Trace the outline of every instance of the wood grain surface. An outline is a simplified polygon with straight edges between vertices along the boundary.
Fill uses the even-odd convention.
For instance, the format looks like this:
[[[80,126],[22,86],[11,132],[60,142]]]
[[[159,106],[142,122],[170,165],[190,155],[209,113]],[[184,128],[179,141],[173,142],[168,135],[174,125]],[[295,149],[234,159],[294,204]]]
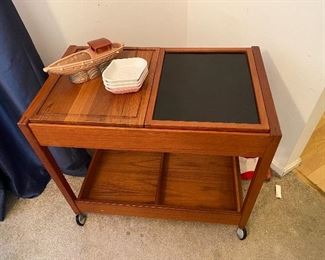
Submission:
[[[148,109],[145,121],[146,127],[151,128],[183,129],[204,130],[233,131],[250,132],[269,132],[270,130],[269,124],[267,119],[266,110],[256,67],[252,49],[250,48],[180,48],[166,48],[160,50],[157,64],[157,68],[152,88],[153,88],[150,96]],[[168,53],[239,53],[246,54],[252,81],[254,95],[255,95],[256,106],[260,123],[245,123],[223,122],[184,121],[178,120],[160,120],[154,119],[154,112],[158,97],[158,93],[163,67],[165,54]]]
[[[81,213],[76,204],[76,197],[73,191],[56,162],[49,150],[48,147],[41,146],[37,140],[28,126],[27,122],[27,118],[23,116],[19,121],[18,125],[23,134],[28,141],[37,156],[58,187],[68,203],[75,214]]]
[[[224,210],[237,210],[240,195],[238,192],[240,183],[237,178],[239,173],[234,167],[233,157],[203,155],[183,154],[169,154],[159,153],[137,152],[105,151],[100,150],[95,153],[92,163],[79,195],[79,200],[88,200],[108,202],[147,203],[161,205],[176,206],[184,208],[198,208],[202,209],[206,208]],[[157,190],[160,194],[160,198],[157,202]],[[162,167],[162,162],[164,162],[164,167]],[[236,174],[232,174],[236,170]]]
[[[95,79],[81,84],[72,84],[67,76],[57,77],[55,82],[51,81],[54,85],[39,109],[30,119],[31,122],[45,122],[68,124],[116,125],[119,126],[126,126],[141,127],[143,126],[152,84],[155,72],[158,55],[158,49],[148,48],[140,48],[136,49],[125,49],[118,58],[140,57],[147,60],[149,68],[149,73],[140,91],[135,93],[119,95],[113,94],[105,90],[101,76]]]
[[[93,175],[87,178],[85,182],[84,188],[79,196],[80,200],[86,198],[92,200],[123,202],[130,202],[155,203],[156,188],[162,154],[158,153],[132,152],[110,151],[100,151],[100,160],[95,159],[99,154],[95,155],[94,159],[96,163],[90,167],[88,175]]]
[[[282,135],[279,122],[274,104],[271,90],[269,84],[267,76],[260,49],[258,46],[253,46],[252,51],[257,72],[260,88],[262,95],[265,107],[268,123],[268,124],[270,128],[270,132],[272,136],[278,136],[281,138]]]
[[[221,52],[239,52],[248,53],[255,95],[261,124],[250,124],[243,127],[238,124],[230,126],[222,124],[213,127],[209,125],[195,125],[190,130],[181,122],[175,124],[177,129],[168,129],[164,126],[145,128],[145,121],[151,123],[157,89],[152,87],[159,83],[160,70],[156,65],[162,63],[162,54],[165,49],[149,48],[127,48],[119,57],[144,57],[149,63],[149,74],[141,90],[136,94],[114,95],[106,91],[100,78],[95,79],[82,84],[73,84],[65,77],[51,74],[19,122],[22,131],[27,139],[76,214],[87,212],[92,212],[140,216],[238,224],[242,229],[246,225],[281,137],[281,132],[260,51],[258,47],[251,48],[217,49]],[[46,146],[72,147],[98,149],[93,160],[78,199],[75,196]],[[233,157],[237,156],[260,157],[254,178],[243,203],[238,175],[238,163]],[[216,49],[195,49],[174,49],[179,52],[190,51],[210,52]],[[66,54],[77,51],[83,47],[70,46]],[[102,151],[108,149],[117,151]]]
[[[190,221],[200,221],[213,223],[217,223],[230,224],[234,225],[238,224],[240,217],[240,213],[230,211],[214,210],[186,209],[178,207],[165,206],[161,205],[147,205],[114,203],[110,202],[104,202],[81,200],[77,200],[76,203],[79,209],[83,212],[90,212],[116,215],[137,216],[162,219],[161,218],[181,220]]]
[[[97,149],[127,150],[136,151],[168,152],[181,153],[204,154],[234,156],[259,157],[263,155],[266,148],[272,139],[269,134],[263,133],[246,133],[207,131],[180,130],[162,129],[132,128],[73,125],[41,124],[31,123],[30,126],[34,134],[42,145]]]
[[[171,212],[176,210],[174,216],[180,215],[181,219],[208,221],[219,221],[227,223],[237,223],[239,214],[237,206],[242,204],[239,200],[242,195],[238,193],[240,182],[238,182],[238,172],[235,166],[233,157],[203,155],[136,152],[122,152],[97,150],[95,154],[76,203],[81,207],[86,207],[85,211],[96,212],[106,212],[112,210],[117,214],[126,214],[130,213],[141,216],[150,216],[155,217],[158,212],[161,217],[172,217]],[[161,193],[160,198],[157,202],[157,192]]]
[[[213,208],[231,210],[236,210],[236,193],[234,189],[233,161],[233,157],[214,156],[185,154],[170,154],[166,164],[167,173],[165,173],[162,204],[173,206],[180,206],[190,208]]]

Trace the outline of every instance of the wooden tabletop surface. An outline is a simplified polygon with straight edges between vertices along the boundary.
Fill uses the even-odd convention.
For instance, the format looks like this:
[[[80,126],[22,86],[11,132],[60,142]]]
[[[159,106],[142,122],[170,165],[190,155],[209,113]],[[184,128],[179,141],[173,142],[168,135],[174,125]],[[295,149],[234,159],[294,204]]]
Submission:
[[[244,132],[269,132],[270,128],[266,110],[266,104],[264,95],[268,94],[268,88],[265,84],[261,85],[257,71],[262,65],[261,60],[259,66],[255,66],[254,48],[228,49],[177,49],[151,48],[127,48],[116,58],[142,57],[147,60],[149,69],[148,76],[139,92],[120,95],[113,94],[105,90],[101,76],[81,84],[73,84],[67,76],[50,75],[30,107],[27,111],[26,115],[31,123],[102,126],[132,127],[139,128],[147,127],[156,128],[233,131]],[[236,79],[236,73],[227,76],[227,84],[221,86],[212,81],[212,89],[216,88],[215,96],[211,96],[208,111],[216,101],[217,112],[213,109],[213,118],[198,120],[206,111],[202,111],[190,122],[183,119],[169,118],[157,120],[153,115],[158,94],[162,72],[164,67],[163,63],[166,50],[170,52],[192,52],[196,53],[221,52],[246,54],[250,70],[245,63],[245,69],[250,71],[252,83],[248,74],[245,79],[249,83],[244,89],[240,83],[243,79],[235,81],[232,91],[228,84]],[[168,96],[163,102],[175,110],[179,105],[186,105],[188,100],[182,101],[183,97],[174,99]],[[229,115],[230,108],[236,108],[231,116],[240,116],[245,112],[247,116],[242,121],[237,118],[230,118],[229,121],[225,120]],[[229,90],[229,95],[218,100],[219,90],[224,92]],[[250,90],[246,93],[249,98],[242,104],[237,100],[244,99],[243,89]],[[83,47],[70,46],[66,54],[77,51]],[[197,104],[204,108],[206,95]],[[273,109],[273,102],[268,99],[269,105],[268,109]],[[174,72],[174,77],[178,78],[179,67],[175,67],[178,72]],[[230,98],[233,94],[237,99],[231,98],[232,102],[223,100]],[[201,94],[208,84],[199,88]],[[180,94],[187,90],[187,86],[184,86]],[[179,88],[176,82],[171,89]],[[179,109],[184,114],[189,108],[185,106],[185,112]],[[251,113],[253,119],[247,120]],[[192,99],[200,96],[196,93]],[[217,116],[222,112],[223,118]],[[227,54],[222,56],[236,56]],[[170,91],[179,95],[177,91]],[[224,107],[225,111],[218,111]],[[234,70],[231,64],[230,71]],[[193,95],[191,90],[188,95]],[[235,88],[237,92],[233,93]]]
[[[117,95],[111,93],[105,90],[101,76],[95,79],[81,84],[72,84],[67,76],[61,76],[54,83],[47,97],[43,102],[38,110],[29,120],[33,122],[76,124],[107,125],[118,126],[125,126],[142,127],[144,124],[145,116],[156,67],[159,49],[149,48],[127,48],[116,58],[140,57],[147,60],[149,68],[149,73],[140,91],[136,93]]]

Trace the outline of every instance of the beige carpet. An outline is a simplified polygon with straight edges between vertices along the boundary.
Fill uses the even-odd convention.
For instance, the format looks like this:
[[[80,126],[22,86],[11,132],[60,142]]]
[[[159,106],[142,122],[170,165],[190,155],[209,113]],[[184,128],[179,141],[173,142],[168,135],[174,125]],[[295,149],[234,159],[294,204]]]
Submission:
[[[51,182],[44,193],[36,199],[11,202],[10,209],[5,222],[0,223],[0,259],[142,259],[287,259],[325,259],[325,198],[316,191],[298,180],[295,175],[291,174],[281,179],[275,178],[264,186],[248,225],[249,235],[245,241],[238,240],[235,234],[236,227],[226,225],[149,219],[132,217],[108,216],[103,215],[89,214],[86,225],[82,228],[76,225],[73,214],[55,185]],[[274,187],[276,183],[281,184],[283,192],[283,200],[276,199],[274,195]],[[79,185],[80,178],[68,178],[75,187]]]

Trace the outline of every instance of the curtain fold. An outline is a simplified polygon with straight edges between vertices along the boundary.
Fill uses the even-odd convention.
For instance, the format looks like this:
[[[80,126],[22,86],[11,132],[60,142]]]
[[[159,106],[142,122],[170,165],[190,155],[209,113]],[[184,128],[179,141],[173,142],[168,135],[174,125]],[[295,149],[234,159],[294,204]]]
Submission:
[[[42,62],[24,25],[19,16],[13,4],[10,0],[2,0],[0,3],[0,125],[0,220],[4,218],[5,190],[9,190],[19,197],[30,198],[39,195],[44,189],[49,180],[49,176],[27,142],[17,126],[17,122],[44,82],[47,76],[42,70],[43,66]],[[83,176],[87,169],[90,157],[86,151],[82,149],[49,148],[63,172],[70,175]]]

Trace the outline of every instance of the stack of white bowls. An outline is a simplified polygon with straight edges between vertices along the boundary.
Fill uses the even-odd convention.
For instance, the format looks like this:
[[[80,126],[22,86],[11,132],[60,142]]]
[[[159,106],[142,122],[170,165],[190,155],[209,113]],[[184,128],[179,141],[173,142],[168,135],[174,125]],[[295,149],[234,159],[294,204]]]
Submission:
[[[147,60],[137,57],[135,58],[114,59],[107,68],[103,71],[102,76],[103,82],[105,86],[105,89],[115,94],[119,94],[130,93],[139,91],[148,74]]]

